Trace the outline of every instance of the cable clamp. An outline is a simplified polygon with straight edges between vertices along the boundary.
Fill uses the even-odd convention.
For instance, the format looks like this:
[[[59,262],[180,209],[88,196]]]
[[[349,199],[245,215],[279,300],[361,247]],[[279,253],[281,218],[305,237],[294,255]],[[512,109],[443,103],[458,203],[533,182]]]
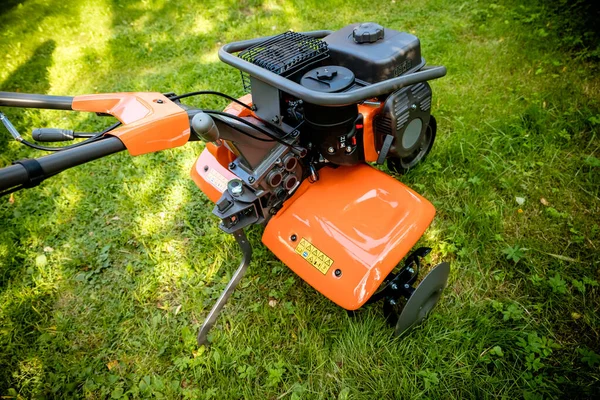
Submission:
[[[18,164],[22,165],[25,169],[27,173],[28,177],[28,181],[22,185],[27,188],[32,188],[39,185],[45,178],[44,172],[39,162],[35,159],[24,159],[13,162],[13,164]]]

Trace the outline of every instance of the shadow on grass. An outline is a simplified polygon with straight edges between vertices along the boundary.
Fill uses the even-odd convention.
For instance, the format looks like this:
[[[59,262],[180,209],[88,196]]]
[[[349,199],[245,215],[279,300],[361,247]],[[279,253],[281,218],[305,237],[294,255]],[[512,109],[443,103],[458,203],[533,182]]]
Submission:
[[[183,251],[182,258],[193,265],[187,267],[201,278],[196,283],[207,277],[204,269],[220,257],[233,267],[238,263],[238,250],[234,246],[232,256],[221,254],[217,257],[208,252],[231,247],[223,233],[217,241],[211,237],[218,234],[217,221],[210,213],[211,206],[189,179],[188,173],[178,168],[179,158],[173,151],[133,158],[121,153],[110,160],[83,166],[52,179],[64,184],[44,185],[17,196],[14,212],[7,213],[3,225],[12,231],[2,238],[13,245],[2,261],[2,290],[15,294],[14,300],[4,304],[0,319],[9,334],[0,336],[0,394],[14,386],[25,396],[52,395],[47,376],[65,376],[70,384],[60,390],[61,395],[80,391],[90,375],[81,372],[91,365],[97,370],[104,369],[106,351],[124,334],[122,323],[131,314],[146,315],[149,319],[160,311],[154,307],[170,294],[161,285],[181,285],[178,281],[162,282],[155,278],[166,271],[157,271],[156,266],[162,263],[161,249],[144,245],[157,236],[170,241],[170,235],[187,235],[196,246],[194,252]],[[188,59],[178,64],[189,76],[195,71],[213,72],[190,78],[183,84],[209,85],[226,66],[204,60],[195,59],[188,48],[206,37],[217,37],[213,31],[206,31],[204,35],[191,35],[176,23],[178,10],[174,7],[139,13],[134,5],[125,9],[128,18],[148,18],[143,28],[135,30],[127,26],[127,32],[109,40],[106,52],[115,55],[116,59],[134,63],[131,70],[141,70],[143,65],[162,64],[165,56],[176,57],[178,53],[187,53]],[[32,56],[2,83],[1,90],[40,93],[49,91],[48,71],[56,43],[49,40],[36,49]],[[44,269],[32,262],[36,254],[43,254],[50,244],[65,257],[55,279],[41,286],[35,282]],[[177,195],[181,196],[180,211],[160,224],[159,230],[146,233],[145,222],[155,216]],[[186,35],[185,40],[176,43],[168,37],[151,43],[152,54],[144,44],[145,27],[158,25],[177,35]],[[135,74],[136,81],[154,84],[144,89],[166,91],[174,88],[164,86],[163,71],[151,71]],[[195,310],[203,310],[204,294],[198,293],[186,307],[190,311],[180,315],[188,326],[201,317]],[[113,71],[109,68],[100,72],[90,71],[99,84],[108,81]],[[127,264],[135,270],[135,280],[119,278]],[[159,352],[162,344],[140,337],[147,349]],[[113,30],[122,25],[121,13],[114,11]],[[57,325],[63,340],[57,340],[49,330],[50,325]],[[173,182],[187,181],[180,194],[174,193]],[[150,177],[145,171],[151,170],[152,162],[163,170]],[[120,215],[127,223],[110,222],[115,215]],[[129,200],[139,208],[128,214]],[[37,209],[20,205],[32,201],[37,203]],[[74,358],[55,358],[59,354],[71,354]],[[134,192],[127,191],[129,185],[142,189]],[[82,358],[73,348],[86,350]],[[23,248],[32,249],[26,255],[18,252]],[[62,200],[65,197],[78,198],[75,202]],[[187,229],[185,221],[192,223],[194,227]],[[137,300],[125,293],[137,293]],[[139,37],[139,41],[130,42],[130,37]],[[222,287],[220,283],[214,292],[218,294]],[[76,332],[68,330],[74,325],[78,327]],[[176,328],[171,334],[177,338],[178,332]],[[56,229],[57,223],[67,229]],[[40,350],[41,343],[48,352]],[[101,185],[95,177],[101,177]]]
[[[52,56],[57,44],[54,40],[48,40],[37,47],[31,57],[4,80],[0,85],[0,91],[30,92],[43,94],[47,93],[50,86],[48,75],[48,69],[52,64]],[[4,134],[4,129],[2,126],[2,134],[0,134],[0,151],[3,151],[8,141],[13,139],[8,135]]]
[[[0,16],[9,12],[15,7],[25,2],[27,0],[2,0],[2,2],[0,6]]]

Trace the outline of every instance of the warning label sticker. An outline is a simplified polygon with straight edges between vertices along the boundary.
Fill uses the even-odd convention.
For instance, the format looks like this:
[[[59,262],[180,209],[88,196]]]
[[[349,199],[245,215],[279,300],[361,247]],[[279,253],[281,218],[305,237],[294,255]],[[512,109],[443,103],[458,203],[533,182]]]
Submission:
[[[225,177],[215,170],[211,168],[207,173],[206,175],[206,179],[217,189],[222,193],[227,189],[227,185],[228,181]]]
[[[332,265],[334,261],[322,252],[309,242],[306,239],[302,238],[298,245],[295,249],[296,254],[297,253],[318,270],[325,275],[329,269]]]

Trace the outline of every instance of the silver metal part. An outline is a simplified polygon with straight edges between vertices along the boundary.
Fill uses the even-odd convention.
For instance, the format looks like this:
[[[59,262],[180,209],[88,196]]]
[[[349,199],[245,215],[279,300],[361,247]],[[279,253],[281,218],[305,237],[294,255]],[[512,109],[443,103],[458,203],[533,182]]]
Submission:
[[[14,139],[20,142],[23,140],[20,134],[4,114],[0,112],[0,120],[8,131],[12,135]]]
[[[428,314],[438,301],[441,295],[443,290],[446,286],[450,270],[449,263],[443,262],[434,267],[428,275],[423,279],[419,285],[408,299],[398,319],[395,329],[395,334],[400,335],[404,333],[412,327],[422,321]]]
[[[209,331],[214,325],[222,309],[237,286],[244,275],[250,263],[252,253],[252,249],[243,230],[239,230],[233,233],[233,234],[243,254],[243,257],[240,265],[233,275],[231,279],[215,304],[212,308],[200,329],[197,336],[197,342],[199,346],[207,344],[207,336]]]
[[[243,192],[243,184],[240,180],[236,179],[233,179],[228,182],[228,188],[230,192],[233,196],[239,196],[244,193]]]
[[[252,99],[253,103],[257,108],[255,112],[260,118],[266,121],[270,121],[277,125],[281,125],[281,115],[279,99],[280,97],[280,91],[276,88],[252,76],[250,78],[252,94]]]

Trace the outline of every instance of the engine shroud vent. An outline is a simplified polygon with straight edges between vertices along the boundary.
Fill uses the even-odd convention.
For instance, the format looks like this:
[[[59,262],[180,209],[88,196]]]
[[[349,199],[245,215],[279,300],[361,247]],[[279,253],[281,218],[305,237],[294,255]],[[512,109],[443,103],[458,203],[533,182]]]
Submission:
[[[377,149],[381,149],[386,136],[391,134],[395,139],[389,151],[389,156],[403,156],[410,155],[419,144],[419,140],[414,140],[416,133],[408,134],[414,138],[406,141],[410,143],[415,143],[407,148],[401,146],[402,140],[411,122],[418,119],[421,122],[416,126],[421,126],[419,138],[423,137],[430,118],[430,113],[432,97],[432,92],[428,83],[419,83],[399,90],[391,94],[386,101],[383,110],[375,120],[376,145]]]
[[[288,31],[261,42],[239,53],[237,56],[244,60],[261,67],[281,76],[288,77],[301,70],[307,66],[323,60],[329,57],[329,50],[326,42],[300,33]],[[247,74],[242,73],[242,81],[246,90],[250,90],[250,83]]]

